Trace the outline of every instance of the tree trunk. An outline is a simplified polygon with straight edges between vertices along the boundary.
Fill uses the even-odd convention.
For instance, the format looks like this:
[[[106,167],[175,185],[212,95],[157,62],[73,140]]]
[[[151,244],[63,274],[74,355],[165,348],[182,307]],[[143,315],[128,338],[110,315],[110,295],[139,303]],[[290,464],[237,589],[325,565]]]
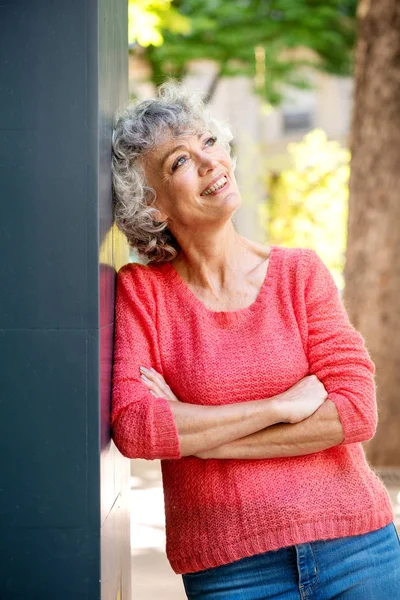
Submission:
[[[361,0],[358,9],[359,34],[355,58],[355,97],[350,148],[352,153],[348,235],[348,245],[346,258],[344,302],[354,326],[362,333],[376,367],[376,374],[379,420],[378,430],[373,440],[364,444],[368,459],[373,466],[400,466],[400,0]]]

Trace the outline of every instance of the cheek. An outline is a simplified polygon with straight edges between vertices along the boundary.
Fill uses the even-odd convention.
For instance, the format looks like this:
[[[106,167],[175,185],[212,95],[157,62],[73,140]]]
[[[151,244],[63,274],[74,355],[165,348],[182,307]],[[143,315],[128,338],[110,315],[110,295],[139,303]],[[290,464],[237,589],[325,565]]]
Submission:
[[[231,157],[229,153],[223,149],[221,149],[218,157],[219,161],[231,169],[233,169],[233,163]]]
[[[159,197],[162,198],[161,202],[171,215],[175,216],[184,214],[189,211],[190,213],[192,203],[190,199],[196,194],[196,183],[192,175],[188,168],[187,170],[176,175],[176,177],[162,185],[162,191]]]
[[[183,169],[179,172],[171,183],[170,192],[176,197],[182,196],[186,197],[191,194],[196,192],[196,188],[198,175],[196,170],[193,165],[188,165],[187,169]]]

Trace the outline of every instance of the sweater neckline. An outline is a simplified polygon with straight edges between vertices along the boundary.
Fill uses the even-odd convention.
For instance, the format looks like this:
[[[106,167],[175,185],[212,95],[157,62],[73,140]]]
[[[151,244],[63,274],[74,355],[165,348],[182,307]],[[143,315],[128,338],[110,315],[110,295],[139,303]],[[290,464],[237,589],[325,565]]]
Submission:
[[[188,302],[202,311],[206,315],[222,322],[232,321],[236,321],[249,314],[256,312],[261,304],[271,284],[274,280],[277,269],[277,251],[280,247],[270,244],[270,252],[268,264],[264,279],[257,296],[253,302],[249,306],[229,311],[215,311],[210,309],[192,292],[173,265],[169,260],[166,264],[170,278],[178,285],[183,295]]]

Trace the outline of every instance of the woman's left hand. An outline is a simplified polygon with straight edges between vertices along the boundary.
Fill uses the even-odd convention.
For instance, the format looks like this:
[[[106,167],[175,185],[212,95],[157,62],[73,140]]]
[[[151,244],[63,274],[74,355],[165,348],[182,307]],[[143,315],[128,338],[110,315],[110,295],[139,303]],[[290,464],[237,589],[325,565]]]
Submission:
[[[148,369],[144,367],[140,367],[141,376],[140,376],[143,382],[147,387],[152,395],[159,398],[163,398],[170,401],[180,402],[178,398],[174,394],[169,386],[165,381],[162,375],[160,374],[152,368]]]

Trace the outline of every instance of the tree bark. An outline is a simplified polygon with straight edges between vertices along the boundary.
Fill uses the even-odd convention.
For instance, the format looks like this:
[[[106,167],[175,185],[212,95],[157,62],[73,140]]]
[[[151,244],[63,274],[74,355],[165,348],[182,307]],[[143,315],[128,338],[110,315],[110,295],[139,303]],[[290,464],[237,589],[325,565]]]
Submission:
[[[352,323],[363,335],[376,366],[376,372],[379,424],[375,437],[365,445],[368,461],[375,466],[400,466],[400,0],[361,0],[358,7],[358,39],[355,57],[355,96],[350,146],[352,152],[347,253],[346,257],[344,301]]]

